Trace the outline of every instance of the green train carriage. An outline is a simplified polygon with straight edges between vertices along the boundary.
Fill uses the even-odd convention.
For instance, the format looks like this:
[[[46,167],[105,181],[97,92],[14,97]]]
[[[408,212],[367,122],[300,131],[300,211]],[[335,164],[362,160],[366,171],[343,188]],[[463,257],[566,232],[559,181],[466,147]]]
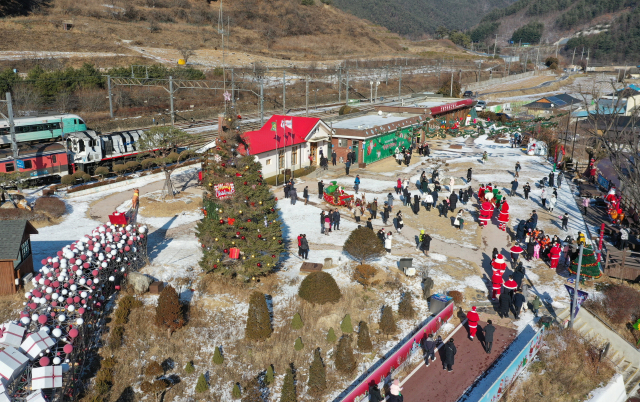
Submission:
[[[27,143],[32,144],[49,141],[57,141],[64,137],[70,133],[80,131],[85,131],[87,128],[83,119],[76,115],[72,114],[60,114],[58,115],[52,115],[33,117],[23,117],[14,119],[16,138],[16,143]],[[11,146],[11,138],[8,121],[3,119],[0,122],[0,148],[6,148]]]

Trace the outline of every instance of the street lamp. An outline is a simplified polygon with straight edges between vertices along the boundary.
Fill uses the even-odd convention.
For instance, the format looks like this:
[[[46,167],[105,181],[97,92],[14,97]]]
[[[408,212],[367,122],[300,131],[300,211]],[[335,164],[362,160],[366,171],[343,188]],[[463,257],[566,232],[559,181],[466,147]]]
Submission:
[[[373,101],[373,81],[370,81],[370,102],[372,105]]]
[[[380,81],[376,81],[375,94],[375,95],[374,99],[377,101],[377,91],[379,84],[380,86]]]
[[[315,108],[317,111],[317,94],[319,89],[317,87],[315,90]]]

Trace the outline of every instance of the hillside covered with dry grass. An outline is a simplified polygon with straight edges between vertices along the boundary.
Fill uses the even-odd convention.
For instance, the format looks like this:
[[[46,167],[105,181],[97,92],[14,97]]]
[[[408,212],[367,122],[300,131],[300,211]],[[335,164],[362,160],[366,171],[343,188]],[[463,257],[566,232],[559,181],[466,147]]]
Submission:
[[[0,20],[3,39],[0,43],[0,51],[54,51],[135,53],[132,47],[143,47],[178,49],[216,49],[222,46],[218,25],[220,3],[203,0],[52,0],[27,9],[15,6],[3,12],[14,11],[14,16]],[[223,4],[224,22],[230,26],[230,36],[225,37],[225,46],[238,51],[270,55],[283,59],[324,59],[395,54],[402,50],[400,37],[370,23],[315,0],[239,0]],[[63,30],[63,22],[73,22],[73,28],[68,31]]]

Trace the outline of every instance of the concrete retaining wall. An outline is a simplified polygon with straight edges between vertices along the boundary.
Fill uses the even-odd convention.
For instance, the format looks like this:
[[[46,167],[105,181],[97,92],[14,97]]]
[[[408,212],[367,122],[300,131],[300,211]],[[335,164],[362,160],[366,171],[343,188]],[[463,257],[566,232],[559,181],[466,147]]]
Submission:
[[[552,75],[553,73],[549,71],[531,71],[526,73],[511,75],[501,78],[496,78],[484,81],[473,83],[467,84],[464,86],[464,90],[476,90],[488,86],[518,80],[520,79],[532,77],[536,75]]]

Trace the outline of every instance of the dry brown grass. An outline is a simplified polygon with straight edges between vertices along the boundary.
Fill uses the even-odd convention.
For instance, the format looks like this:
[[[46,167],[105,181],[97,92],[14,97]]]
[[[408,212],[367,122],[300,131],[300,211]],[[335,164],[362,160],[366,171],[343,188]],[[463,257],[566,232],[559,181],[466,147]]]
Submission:
[[[508,93],[509,97],[521,96],[530,95],[534,95],[540,93],[545,93],[557,91],[566,86],[572,84],[576,77],[572,76],[567,79],[562,81],[556,82],[544,87],[538,88],[534,88],[527,90],[513,91]],[[496,99],[508,95],[503,93],[504,94],[496,94],[487,96],[487,99]]]
[[[538,354],[539,360],[531,363],[529,370],[532,374],[521,384],[506,395],[506,402],[513,402],[525,400],[529,402],[544,402],[548,401],[561,402],[577,401],[584,400],[590,391],[608,382],[614,374],[615,370],[611,362],[606,359],[598,361],[598,346],[583,338],[577,331],[566,329],[560,329],[556,328],[548,331],[545,337],[546,347],[542,348]]]
[[[2,323],[14,320],[19,316],[19,312],[23,309],[24,296],[24,292],[19,290],[16,294],[0,296],[0,322]]]
[[[198,210],[202,207],[202,198],[190,193],[178,193],[172,201],[164,201],[149,197],[144,196],[140,198],[140,211],[142,215],[149,217],[172,217],[187,212],[194,212]]]

